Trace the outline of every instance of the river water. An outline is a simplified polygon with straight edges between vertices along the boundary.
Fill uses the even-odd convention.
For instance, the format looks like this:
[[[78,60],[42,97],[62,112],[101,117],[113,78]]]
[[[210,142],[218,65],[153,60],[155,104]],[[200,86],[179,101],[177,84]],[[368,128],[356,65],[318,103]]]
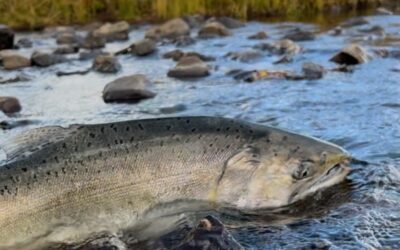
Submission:
[[[30,128],[48,125],[65,125],[77,123],[99,123],[152,117],[200,115],[232,117],[262,124],[276,126],[327,140],[344,147],[357,159],[368,162],[368,164],[354,164],[348,181],[325,192],[317,194],[304,204],[299,204],[283,214],[245,217],[221,215],[228,228],[243,246],[250,249],[307,249],[324,245],[334,249],[400,249],[400,73],[391,69],[400,67],[400,60],[392,58],[376,58],[365,64],[357,66],[353,73],[329,72],[323,79],[310,81],[262,80],[252,83],[246,83],[234,80],[225,73],[233,69],[300,70],[303,62],[312,61],[329,68],[336,66],[329,61],[330,57],[348,43],[355,41],[369,49],[385,48],[391,50],[400,49],[400,16],[367,16],[370,24],[346,29],[342,36],[330,36],[330,29],[318,27],[318,25],[298,23],[269,23],[250,22],[243,28],[235,29],[231,37],[199,41],[195,44],[182,49],[188,51],[195,51],[216,57],[216,61],[208,63],[213,67],[211,76],[197,80],[183,81],[167,77],[166,72],[176,64],[173,60],[162,59],[162,54],[176,48],[172,45],[159,46],[157,54],[143,58],[128,56],[118,57],[123,69],[118,73],[107,75],[93,72],[83,75],[56,77],[56,71],[80,70],[91,66],[91,61],[73,61],[46,68],[27,68],[20,71],[0,71],[1,77],[6,78],[22,73],[32,79],[26,82],[0,85],[0,96],[15,96],[22,102],[23,110],[15,119],[32,121],[31,125],[0,131],[0,137],[5,139]],[[266,43],[276,40],[295,27],[317,31],[317,37],[314,41],[300,42],[305,51],[294,58],[294,62],[277,65],[272,63],[279,58],[266,54],[255,61],[244,63],[224,57],[225,53],[245,50],[261,42],[245,38],[263,29],[270,36]],[[144,74],[155,83],[156,97],[136,104],[105,104],[101,97],[104,86],[115,78],[136,73]],[[55,40],[40,33],[20,33],[18,37],[28,37],[33,40],[35,48],[56,47]],[[387,36],[359,33],[358,29],[366,28],[379,24],[385,28]],[[130,42],[107,43],[106,51],[114,52],[130,44]],[[147,26],[142,26],[130,33],[130,41],[141,39]],[[177,105],[181,106],[176,113],[168,114],[159,110]],[[22,49],[23,53],[30,53],[32,49]]]

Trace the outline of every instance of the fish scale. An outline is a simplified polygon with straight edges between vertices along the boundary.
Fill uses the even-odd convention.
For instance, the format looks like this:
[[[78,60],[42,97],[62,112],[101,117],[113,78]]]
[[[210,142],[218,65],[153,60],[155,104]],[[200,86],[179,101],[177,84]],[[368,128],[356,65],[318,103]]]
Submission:
[[[23,134],[4,144],[4,149],[8,156],[8,161],[0,169],[0,249],[23,248],[27,246],[40,246],[50,241],[69,241],[82,240],[91,234],[105,230],[116,232],[146,218],[148,211],[162,204],[172,204],[176,201],[207,201],[213,208],[221,197],[221,204],[225,202],[227,197],[235,197],[241,193],[235,191],[237,180],[251,178],[265,155],[254,146],[250,151],[248,146],[261,141],[265,152],[273,152],[270,139],[274,138],[280,141],[285,137],[292,136],[293,140],[306,141],[316,141],[314,139],[271,128],[225,118],[203,117],[184,117],[141,120],[95,125],[73,125],[67,128],[57,127],[48,127],[36,129]],[[319,141],[321,148],[337,149]],[[238,166],[239,175],[231,173]],[[250,174],[239,174],[251,170]]]

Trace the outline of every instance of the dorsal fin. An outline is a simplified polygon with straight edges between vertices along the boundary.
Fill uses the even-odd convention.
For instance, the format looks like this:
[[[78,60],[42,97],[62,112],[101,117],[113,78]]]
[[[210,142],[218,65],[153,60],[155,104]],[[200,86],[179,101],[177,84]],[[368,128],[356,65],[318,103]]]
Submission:
[[[63,140],[69,137],[77,132],[80,126],[78,125],[73,125],[66,128],[59,126],[51,126],[33,129],[22,133],[7,140],[0,142],[0,147],[6,154],[6,162],[9,163],[16,160],[24,158],[52,144]]]

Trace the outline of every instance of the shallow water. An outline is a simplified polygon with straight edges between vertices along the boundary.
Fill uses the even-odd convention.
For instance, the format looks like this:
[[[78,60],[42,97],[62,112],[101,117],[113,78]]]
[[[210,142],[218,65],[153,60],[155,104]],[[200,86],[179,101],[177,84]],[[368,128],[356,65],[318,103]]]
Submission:
[[[369,162],[368,165],[354,164],[348,182],[332,188],[326,192],[316,195],[307,204],[294,207],[286,214],[278,216],[221,216],[233,234],[244,247],[251,249],[287,249],[310,248],[323,241],[333,249],[400,249],[400,73],[390,70],[400,65],[397,59],[374,58],[371,62],[358,66],[354,73],[328,73],[322,80],[308,81],[262,80],[251,84],[236,81],[224,74],[232,69],[259,69],[300,70],[302,62],[312,61],[330,68],[335,67],[328,59],[348,42],[356,41],[370,49],[383,47],[391,50],[400,49],[400,16],[369,16],[370,26],[379,24],[384,27],[390,39],[356,32],[360,26],[345,30],[345,35],[333,37],[325,29],[319,33],[315,41],[299,42],[306,51],[296,57],[292,63],[276,65],[272,63],[278,58],[267,55],[251,63],[243,63],[223,57],[228,52],[245,50],[260,42],[245,39],[250,35],[261,30],[266,30],[270,37],[266,42],[270,42],[279,38],[291,27],[300,27],[318,31],[320,27],[308,24],[292,23],[269,24],[254,22],[249,23],[243,28],[233,30],[234,36],[226,38],[199,41],[194,45],[182,49],[186,51],[195,51],[216,57],[217,61],[208,63],[214,68],[211,77],[186,82],[166,77],[166,72],[176,64],[172,60],[162,59],[162,54],[175,48],[171,45],[160,46],[157,55],[144,58],[121,56],[122,72],[108,75],[92,72],[86,75],[57,77],[55,73],[59,70],[65,71],[86,68],[91,65],[91,61],[74,61],[43,69],[28,68],[18,72],[0,71],[2,77],[7,78],[22,72],[33,79],[27,82],[0,85],[0,95],[16,96],[23,104],[23,112],[13,119],[27,119],[33,121],[32,125],[4,131],[0,130],[0,138],[7,138],[30,128],[48,125],[64,125],[76,123],[95,123],[164,116],[207,115],[231,117],[279,127],[314,136],[333,142],[345,148],[358,159]],[[155,83],[156,97],[136,104],[105,104],[101,97],[103,87],[115,78],[136,73],[146,74]],[[34,47],[55,47],[55,39],[45,39],[43,34],[18,34],[34,39]],[[159,109],[183,104],[187,109],[173,114],[163,114]],[[130,33],[130,41],[142,38],[146,27],[142,27]],[[131,43],[108,43],[106,50],[113,52]],[[30,53],[30,49],[22,51]]]

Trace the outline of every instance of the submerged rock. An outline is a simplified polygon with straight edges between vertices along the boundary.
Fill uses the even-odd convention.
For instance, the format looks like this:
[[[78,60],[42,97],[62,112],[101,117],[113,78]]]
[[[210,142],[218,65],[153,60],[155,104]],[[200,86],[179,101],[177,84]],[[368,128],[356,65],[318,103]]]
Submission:
[[[31,60],[28,58],[27,58],[24,56],[14,53],[15,54],[10,54],[2,57],[2,62],[4,69],[11,70],[18,69],[31,66]]]
[[[265,43],[254,46],[254,48],[258,49],[265,50],[273,54],[280,55],[284,55],[288,54],[293,55],[297,54],[301,52],[301,48],[298,44],[291,40],[287,39],[282,39],[284,40],[279,40],[273,43]]]
[[[226,28],[230,29],[234,29],[244,27],[245,25],[244,23],[236,19],[229,17],[224,16],[222,17],[212,18],[208,21],[214,22],[215,21],[220,23],[223,24]]]
[[[20,48],[31,48],[33,46],[33,42],[28,38],[20,38],[15,45],[15,47],[19,49]]]
[[[291,31],[282,38],[284,39],[288,39],[294,41],[308,41],[315,40],[316,37],[314,33],[309,31],[305,31],[298,28],[292,31]]]
[[[145,37],[151,39],[157,40],[164,39],[174,39],[181,36],[190,34],[190,28],[188,24],[181,18],[177,18],[169,21],[161,25],[154,27],[150,29],[145,33]]]
[[[238,60],[242,62],[249,62],[258,59],[262,57],[262,55],[259,51],[255,50],[246,50],[248,51],[236,52],[231,52],[226,55],[228,57],[234,60]]]
[[[248,39],[253,40],[260,40],[267,39],[268,37],[267,33],[263,31],[259,31],[261,32],[258,32],[252,35],[248,36]]]
[[[374,34],[379,36],[383,36],[385,35],[385,31],[383,27],[379,25],[374,25],[374,26],[367,28],[363,29],[359,29],[358,31],[363,33]]]
[[[169,59],[173,59],[175,61],[179,61],[182,57],[191,56],[195,56],[199,58],[203,61],[214,61],[215,59],[214,57],[203,55],[199,53],[195,52],[184,52],[180,50],[174,50],[169,52],[168,52],[163,55],[163,58]]]
[[[129,47],[117,52],[116,55],[123,54],[131,53],[137,56],[146,56],[151,54],[155,52],[156,50],[156,44],[153,40],[147,39],[143,39],[141,40],[136,42],[129,46]]]
[[[80,47],[91,50],[104,48],[105,46],[105,39],[102,37],[97,37],[92,34],[93,33],[88,33],[88,34],[85,39],[81,42]]]
[[[103,98],[105,102],[137,102],[143,99],[153,98],[156,94],[151,91],[151,84],[149,80],[143,75],[130,75],[132,76],[127,76],[117,79],[112,82],[108,83],[105,87],[103,91]]]
[[[367,24],[369,24],[369,22],[366,18],[362,17],[357,17],[350,19],[340,25],[343,26],[341,27],[348,28],[356,26],[359,26]]]
[[[108,53],[104,52],[101,50],[91,50],[89,51],[83,51],[79,53],[79,60],[91,60],[95,58],[100,55],[108,55]]]
[[[78,53],[80,48],[76,45],[65,45],[57,47],[55,51],[53,52],[56,54],[71,54]]]
[[[31,57],[32,65],[34,65],[40,67],[47,67],[55,64],[60,63],[65,61],[65,58],[63,56],[49,53],[37,51],[33,53]]]
[[[338,64],[351,65],[361,64],[369,61],[369,57],[366,51],[360,46],[356,44],[350,44],[345,47],[338,53],[329,60]]]
[[[95,59],[92,66],[93,70],[103,73],[114,73],[118,72],[121,68],[121,66],[117,59],[113,56],[109,55],[100,55],[95,58]]]
[[[6,96],[0,96],[0,111],[4,112],[6,114],[10,114],[15,113],[21,111],[22,108],[20,103],[18,99],[14,97]]]
[[[111,41],[128,40],[129,38],[129,28],[130,28],[129,24],[125,21],[119,21],[121,22],[111,23],[107,23],[103,25],[97,29],[93,31],[93,35],[94,37],[98,37],[106,39],[106,41]]]
[[[74,44],[79,42],[79,38],[78,37],[75,33],[76,32],[63,32],[58,34],[56,40],[57,44]]]
[[[12,49],[14,46],[14,32],[12,29],[5,25],[0,24],[0,50],[8,49]]]
[[[204,77],[209,75],[209,68],[206,63],[204,63],[201,59],[196,56],[185,56],[187,57],[182,57],[177,64],[175,68],[171,69],[168,73],[169,78],[170,77],[181,78],[189,78]]]
[[[323,66],[310,62],[306,62],[302,64],[302,69],[305,79],[311,80],[322,79],[325,73],[325,70]]]
[[[208,23],[207,23],[199,30],[198,35],[201,38],[208,38],[223,37],[232,35],[232,33],[222,24],[218,22],[210,22]]]

